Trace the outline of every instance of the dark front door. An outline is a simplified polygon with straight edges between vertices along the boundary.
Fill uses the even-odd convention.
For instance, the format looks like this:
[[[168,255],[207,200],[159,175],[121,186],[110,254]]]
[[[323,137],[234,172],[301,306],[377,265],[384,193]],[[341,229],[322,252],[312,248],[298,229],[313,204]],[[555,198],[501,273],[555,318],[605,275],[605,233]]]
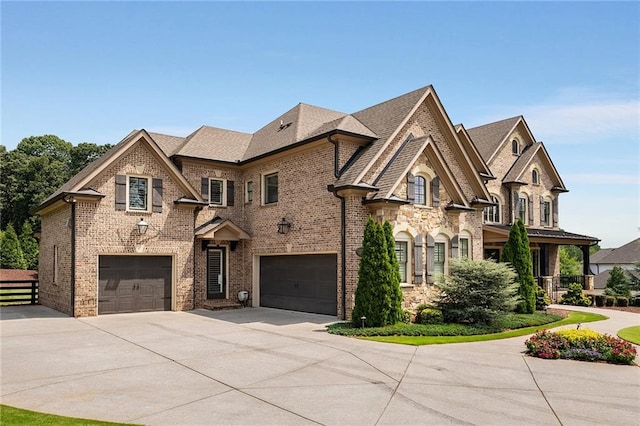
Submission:
[[[337,256],[333,254],[322,254],[320,255],[302,255],[264,256],[260,257],[260,306],[332,315],[337,315]]]
[[[225,248],[211,248],[207,250],[207,299],[222,299],[226,298],[226,283],[227,279],[226,274],[226,263]]]
[[[172,258],[168,256],[99,256],[99,289],[98,314],[171,310],[172,271]]]

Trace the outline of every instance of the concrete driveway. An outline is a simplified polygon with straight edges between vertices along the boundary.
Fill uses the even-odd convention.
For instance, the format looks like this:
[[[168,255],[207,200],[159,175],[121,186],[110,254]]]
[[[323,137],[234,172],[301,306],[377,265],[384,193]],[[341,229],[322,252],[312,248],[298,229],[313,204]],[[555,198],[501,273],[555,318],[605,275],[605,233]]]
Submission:
[[[331,317],[261,308],[214,312],[209,311],[137,313],[74,319],[40,306],[2,308],[0,325],[1,347],[1,402],[8,405],[67,416],[147,424],[311,424],[344,425],[425,424],[638,425],[640,416],[640,367],[561,360],[545,360],[523,356],[525,337],[488,342],[415,347],[369,342],[326,334],[324,325],[336,320]],[[610,333],[625,326],[640,324],[640,315],[607,310],[608,320],[583,326]]]

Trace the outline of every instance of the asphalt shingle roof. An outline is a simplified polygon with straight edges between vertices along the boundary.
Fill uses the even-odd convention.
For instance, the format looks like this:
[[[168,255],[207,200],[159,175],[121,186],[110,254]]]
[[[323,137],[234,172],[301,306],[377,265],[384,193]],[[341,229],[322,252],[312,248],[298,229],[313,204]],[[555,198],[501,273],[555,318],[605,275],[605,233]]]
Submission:
[[[251,140],[252,135],[246,133],[206,126],[203,126],[187,137],[183,145],[175,154],[181,156],[229,162],[236,162],[241,160]]]
[[[590,263],[605,264],[633,264],[636,262],[640,262],[640,238],[638,238],[618,248],[600,250],[590,257]],[[604,252],[601,255],[600,252]]]
[[[506,119],[480,126],[468,129],[467,131],[485,162],[488,161],[498,148],[500,144],[521,118],[523,116],[518,116]]]
[[[534,143],[534,144],[527,146],[521,154],[514,163],[503,179],[503,182],[513,182],[519,179],[532,158],[533,158],[540,148],[542,144],[539,142]]]

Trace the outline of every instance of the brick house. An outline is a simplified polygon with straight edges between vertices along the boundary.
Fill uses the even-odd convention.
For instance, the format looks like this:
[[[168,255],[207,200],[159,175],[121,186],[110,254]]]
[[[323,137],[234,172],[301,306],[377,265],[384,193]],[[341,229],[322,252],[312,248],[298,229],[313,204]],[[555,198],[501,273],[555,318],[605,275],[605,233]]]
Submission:
[[[154,310],[182,310],[238,306],[238,292],[248,291],[249,305],[321,313],[349,319],[353,304],[359,263],[358,255],[367,216],[393,223],[406,306],[426,301],[436,275],[447,271],[449,259],[464,255],[478,260],[504,242],[502,226],[506,226],[508,191],[500,186],[490,165],[511,178],[502,159],[502,147],[494,157],[484,155],[488,148],[475,140],[474,132],[452,124],[432,86],[428,86],[349,115],[305,104],[299,104],[252,134],[204,126],[184,138],[136,130],[60,188],[36,209],[42,220],[40,248],[40,303],[74,316]],[[565,189],[543,147],[537,148],[522,170],[535,167],[546,191],[536,189],[528,194],[546,196],[555,207],[543,228],[557,231],[557,197]],[[522,133],[517,164],[529,153],[525,147],[539,146],[529,133]],[[482,225],[495,201],[504,212],[498,222]],[[557,250],[546,248],[548,264],[557,265]],[[513,133],[527,127],[521,118]]]

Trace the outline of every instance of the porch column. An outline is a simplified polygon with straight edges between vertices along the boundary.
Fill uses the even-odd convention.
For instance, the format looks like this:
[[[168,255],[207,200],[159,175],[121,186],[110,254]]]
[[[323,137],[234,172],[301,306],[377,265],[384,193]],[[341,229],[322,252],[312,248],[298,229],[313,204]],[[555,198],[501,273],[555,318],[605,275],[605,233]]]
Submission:
[[[583,245],[579,247],[582,249],[583,259],[583,275],[586,276],[591,274],[590,270],[589,251],[589,245]]]

